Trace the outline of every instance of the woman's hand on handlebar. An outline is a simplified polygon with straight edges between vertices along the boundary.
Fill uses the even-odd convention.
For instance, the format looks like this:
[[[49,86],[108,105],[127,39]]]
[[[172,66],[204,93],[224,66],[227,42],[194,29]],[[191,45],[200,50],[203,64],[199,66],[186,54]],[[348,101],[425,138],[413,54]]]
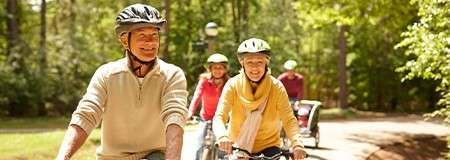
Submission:
[[[189,113],[187,118],[186,121],[187,119],[186,123],[190,125],[193,125],[198,124],[199,120],[198,122],[199,117],[194,115],[190,113]]]
[[[293,156],[294,160],[304,160],[302,159],[306,158],[306,152],[303,150],[304,148],[300,146],[294,146],[292,149]]]
[[[194,115],[190,112],[189,111],[187,118],[188,121],[192,121],[194,118],[193,117]]]
[[[294,106],[294,110],[297,111],[300,109],[300,101],[296,100],[298,101],[295,101]]]
[[[217,142],[218,145],[221,150],[226,152],[227,154],[231,154],[232,152],[232,148],[233,142],[226,136],[222,136],[224,137],[220,137]]]

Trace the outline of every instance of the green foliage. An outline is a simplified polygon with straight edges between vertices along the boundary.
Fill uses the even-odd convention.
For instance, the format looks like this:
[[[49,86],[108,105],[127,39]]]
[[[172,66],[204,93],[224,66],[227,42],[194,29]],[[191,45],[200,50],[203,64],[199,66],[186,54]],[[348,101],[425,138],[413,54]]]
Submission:
[[[338,45],[337,41],[339,32],[338,27],[342,25],[348,26],[349,30],[346,35],[347,47],[347,64],[349,95],[349,104],[360,110],[381,110],[414,111],[428,110],[433,105],[434,97],[433,84],[428,81],[416,81],[405,83],[400,83],[401,75],[393,71],[407,59],[402,53],[402,50],[394,50],[394,45],[401,41],[400,35],[408,25],[418,18],[414,15],[417,11],[416,6],[412,5],[405,1],[392,1],[388,0],[372,1],[322,0],[320,1],[303,1],[295,3],[295,8],[298,12],[299,25],[303,27],[299,32],[305,34],[302,38],[302,53],[307,53],[300,56],[304,63],[301,68],[305,68],[307,77],[309,96],[316,97],[324,101],[330,107],[335,103],[338,89],[337,63],[338,55]],[[417,90],[422,91],[417,94]]]
[[[397,71],[406,73],[403,81],[412,79],[417,77],[434,80],[439,82],[437,90],[441,92],[441,97],[439,104],[444,107],[428,115],[432,117],[444,117],[446,122],[450,123],[450,73],[450,19],[448,18],[450,15],[450,2],[446,0],[412,0],[410,3],[417,4],[419,8],[418,15],[421,19],[419,21],[408,27],[407,31],[402,34],[404,39],[395,47],[400,48],[405,48],[406,50],[405,54],[411,57],[405,64],[405,65],[397,69]]]
[[[393,71],[411,57],[400,53],[409,48],[392,49],[401,39],[400,34],[405,30],[407,25],[418,19],[416,15],[419,3],[410,4],[400,0],[357,1],[343,0],[309,0],[303,1],[289,0],[277,1],[271,0],[231,1],[221,0],[213,1],[188,0],[170,2],[169,32],[163,30],[161,47],[161,58],[182,68],[185,72],[190,93],[194,90],[199,74],[205,72],[204,63],[208,57],[205,46],[194,46],[199,42],[205,43],[207,38],[203,32],[204,26],[211,20],[219,25],[219,34],[215,39],[217,52],[224,54],[230,59],[230,76],[238,73],[240,66],[235,55],[237,47],[242,40],[252,37],[266,39],[272,47],[273,55],[270,66],[275,77],[283,72],[282,65],[288,59],[298,60],[299,64],[297,71],[304,75],[306,80],[306,98],[322,100],[327,106],[333,107],[337,103],[338,79],[337,73],[338,55],[338,26],[343,25],[350,26],[347,35],[348,51],[347,64],[350,105],[363,110],[382,110],[415,111],[434,109],[433,102],[437,99],[433,89],[436,84],[433,80],[416,80],[400,83],[401,75]],[[73,111],[84,92],[91,76],[100,65],[123,57],[123,49],[114,34],[114,22],[116,14],[124,7],[133,3],[150,3],[166,15],[165,7],[162,1],[144,1],[130,0],[113,2],[104,0],[93,1],[82,0],[47,1],[47,35],[46,39],[47,67],[45,72],[40,73],[39,54],[39,40],[40,22],[39,11],[27,1],[19,1],[19,13],[20,35],[11,55],[6,53],[7,44],[6,7],[0,8],[0,85],[5,92],[0,92],[0,115],[15,116],[56,115],[69,115]],[[402,46],[409,46],[411,40],[405,40]],[[423,14],[430,11],[418,9]],[[163,50],[167,44],[168,51]],[[410,67],[416,63],[409,62]],[[446,64],[442,62],[435,65]],[[440,25],[445,28],[445,23]]]

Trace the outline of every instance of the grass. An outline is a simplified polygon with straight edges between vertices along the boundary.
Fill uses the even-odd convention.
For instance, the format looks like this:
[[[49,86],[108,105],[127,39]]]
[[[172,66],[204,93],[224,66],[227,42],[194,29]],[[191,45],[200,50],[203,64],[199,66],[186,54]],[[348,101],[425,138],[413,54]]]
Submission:
[[[447,137],[447,145],[448,151],[446,156],[448,160],[449,158],[450,160],[450,135],[448,136]]]
[[[320,113],[320,118],[323,119],[349,119],[357,117],[357,115],[355,111],[351,109],[348,109],[344,110],[340,108],[333,108],[329,109],[321,109],[319,113]]]
[[[14,128],[18,129],[27,128],[41,128],[46,129],[63,128],[67,128],[68,122],[69,124],[70,119],[66,117],[38,117],[36,118],[0,118],[0,129],[9,128]]]
[[[45,117],[23,118],[6,118],[2,117],[0,120],[0,130],[9,131],[13,130],[13,132],[0,132],[0,160],[46,160],[55,158],[59,148],[60,144],[63,140],[64,134],[70,119],[66,117]],[[95,160],[95,150],[100,141],[100,136],[99,129],[95,129],[91,134],[84,144],[72,159],[75,160]],[[24,133],[13,133],[16,131],[22,132]]]
[[[61,117],[41,117],[37,118],[0,118],[0,160],[47,160],[55,158],[65,133],[65,130],[70,120],[69,118]],[[100,144],[100,129],[95,129],[80,149],[71,160],[95,160],[95,150]],[[196,129],[196,125],[187,125],[184,131],[191,131]],[[25,132],[23,133],[13,133],[16,131]],[[7,132],[1,132],[4,131],[10,130]],[[9,131],[13,130],[13,132]]]
[[[336,108],[327,108],[325,109],[321,109],[320,112],[320,118],[323,119],[332,119],[330,120],[337,119],[354,119],[359,118],[357,119],[364,118],[380,118],[390,116],[403,116],[407,114],[403,113],[387,113],[381,112],[367,111],[363,111],[357,110],[353,108],[346,109]]]
[[[37,160],[43,160],[54,159],[56,155],[63,138],[65,130],[59,130],[55,131],[36,133],[14,133],[0,134],[0,142],[2,142],[0,146],[0,160],[8,160],[15,159],[26,160],[30,159]],[[86,142],[82,147],[72,159],[76,160],[78,159],[82,160],[86,160],[95,159],[95,149],[99,144],[100,139],[99,130],[97,129],[92,132],[92,133]]]

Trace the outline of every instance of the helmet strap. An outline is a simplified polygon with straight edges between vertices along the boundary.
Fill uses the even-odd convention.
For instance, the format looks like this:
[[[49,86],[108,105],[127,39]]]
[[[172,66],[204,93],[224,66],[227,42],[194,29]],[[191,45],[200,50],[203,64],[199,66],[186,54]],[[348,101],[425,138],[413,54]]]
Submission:
[[[142,78],[143,77],[147,74],[146,73],[142,73],[142,68],[144,65],[150,67],[149,69],[151,70],[156,60],[156,58],[148,61],[144,61],[140,59],[136,56],[135,55],[131,50],[131,32],[128,32],[128,47],[125,51],[127,55],[128,58],[129,56],[130,66],[132,70],[135,75]],[[133,62],[137,62],[138,63],[137,67],[136,65],[135,67]]]
[[[209,81],[214,83],[216,86],[221,87],[224,85],[225,81],[224,77],[226,76],[223,76],[219,78],[214,78],[211,74],[211,79]]]
[[[129,53],[131,59],[135,61],[136,61],[142,65],[147,65],[153,62],[153,60],[148,61],[144,61],[140,59],[136,56],[135,55],[131,50],[131,32],[128,32],[128,46],[127,53]]]
[[[244,69],[244,73],[246,77],[251,83],[260,84],[265,77],[267,72],[268,72],[268,67],[266,64],[265,70],[263,75],[258,81],[254,81],[250,79],[247,75],[245,71],[245,67],[243,67]]]
[[[220,77],[214,77],[211,71],[210,70],[211,78],[209,78],[213,80],[216,79],[222,79],[223,78],[225,74]]]
[[[127,50],[126,49],[125,53],[127,56],[129,61],[130,67],[130,68],[135,75],[141,78],[143,78],[145,75],[145,73],[142,73],[142,67],[145,65],[150,67],[150,71],[156,61],[156,59],[154,59],[148,62],[142,63],[140,63],[136,57]],[[138,62],[138,65],[134,66],[133,62]]]

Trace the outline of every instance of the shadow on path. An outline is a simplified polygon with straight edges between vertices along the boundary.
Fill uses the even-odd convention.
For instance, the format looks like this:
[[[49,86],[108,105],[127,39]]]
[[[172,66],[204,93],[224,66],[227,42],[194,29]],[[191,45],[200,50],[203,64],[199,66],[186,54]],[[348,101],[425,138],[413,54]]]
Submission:
[[[388,137],[374,137],[368,134],[354,134],[350,135],[347,139],[357,142],[362,143],[367,143],[375,145],[379,147],[379,150],[366,152],[369,155],[366,160],[382,160],[386,159],[397,160],[402,160],[406,159],[411,160],[432,160],[441,158],[445,157],[447,147],[446,136],[439,136],[428,134],[411,134],[403,132],[384,132]]]
[[[308,158],[306,159],[311,159],[324,160],[329,160],[327,159],[317,155],[312,154],[308,154]]]
[[[317,147],[305,145],[304,147],[309,149],[318,150],[332,150],[334,149],[324,147],[320,147],[316,148]]]

